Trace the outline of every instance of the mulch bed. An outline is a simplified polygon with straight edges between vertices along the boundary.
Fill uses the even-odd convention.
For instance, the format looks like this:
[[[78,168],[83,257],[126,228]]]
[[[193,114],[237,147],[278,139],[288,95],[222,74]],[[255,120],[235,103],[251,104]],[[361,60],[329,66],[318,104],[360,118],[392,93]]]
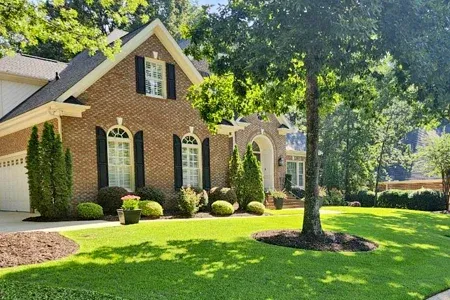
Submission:
[[[78,250],[78,245],[73,241],[55,232],[21,232],[17,233],[0,233],[0,268],[10,267],[22,265],[39,263],[62,258],[74,253]]]
[[[258,241],[274,245],[308,250],[338,252],[351,252],[370,251],[375,250],[378,246],[377,244],[363,238],[345,233],[333,232],[325,232],[323,239],[313,240],[305,239],[298,230],[270,230],[268,231],[264,231],[253,234],[252,237]]]
[[[53,218],[49,218],[41,216],[35,216],[33,217],[29,217],[22,220],[22,221],[29,222],[54,222],[73,221],[77,221],[77,219],[75,218],[65,217],[67,218],[59,218],[57,219]]]

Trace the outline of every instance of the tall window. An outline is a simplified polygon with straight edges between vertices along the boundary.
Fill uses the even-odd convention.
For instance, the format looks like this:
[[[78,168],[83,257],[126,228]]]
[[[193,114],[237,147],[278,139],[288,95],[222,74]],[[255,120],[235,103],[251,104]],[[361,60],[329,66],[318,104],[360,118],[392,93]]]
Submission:
[[[259,145],[254,141],[253,140],[252,147],[253,153],[256,157],[259,162],[261,162],[261,151]]]
[[[131,191],[133,189],[132,184],[132,176],[131,145],[131,140],[127,132],[121,128],[112,128],[108,134],[108,164],[109,186],[119,186]]]
[[[193,187],[201,187],[200,180],[200,146],[198,141],[193,135],[188,135],[183,138],[182,143],[182,159],[183,181],[183,185],[189,185]]]
[[[164,85],[163,80],[164,82],[164,64],[161,62],[147,58],[145,60],[145,78],[146,94],[150,96],[157,97],[164,97],[163,89]]]
[[[291,175],[292,177],[292,186],[297,186],[304,187],[304,162],[296,161],[288,161],[286,165],[287,168],[286,173]]]

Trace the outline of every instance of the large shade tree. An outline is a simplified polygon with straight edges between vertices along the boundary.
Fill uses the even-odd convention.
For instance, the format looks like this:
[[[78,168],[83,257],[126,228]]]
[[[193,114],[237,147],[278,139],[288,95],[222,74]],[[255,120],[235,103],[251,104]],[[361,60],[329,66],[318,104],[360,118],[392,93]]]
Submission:
[[[319,210],[318,191],[318,165],[319,109],[337,101],[336,82],[358,75],[363,76],[370,71],[368,65],[381,59],[389,52],[405,67],[399,74],[405,79],[423,86],[424,100],[430,97],[430,79],[439,79],[440,92],[444,93],[446,78],[440,78],[436,72],[419,73],[421,69],[428,67],[435,69],[450,51],[450,43],[439,43],[440,38],[449,33],[448,17],[449,5],[445,0],[432,0],[425,3],[411,0],[377,0],[343,1],[321,0],[312,1],[300,0],[245,1],[232,0],[216,12],[208,12],[188,34],[192,43],[188,52],[196,57],[207,57],[211,64],[211,69],[217,76],[210,77],[200,86],[192,88],[189,97],[200,111],[203,118],[212,126],[223,118],[231,118],[235,113],[244,114],[260,112],[283,114],[293,107],[306,110],[307,147],[306,166],[305,209],[302,234],[306,238],[319,238],[323,236]],[[422,57],[427,57],[421,68],[411,67]],[[431,45],[423,45],[418,37]],[[437,52],[435,57],[428,51]]]

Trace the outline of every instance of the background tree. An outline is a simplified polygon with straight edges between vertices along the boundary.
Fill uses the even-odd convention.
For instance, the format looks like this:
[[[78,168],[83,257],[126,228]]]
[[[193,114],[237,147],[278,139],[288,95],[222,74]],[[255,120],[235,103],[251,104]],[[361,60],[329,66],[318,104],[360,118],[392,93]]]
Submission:
[[[42,196],[41,193],[41,178],[40,151],[38,129],[36,126],[34,126],[28,143],[26,161],[26,165],[28,177],[29,192],[30,200],[30,205],[32,209],[37,209],[37,204],[40,200]]]
[[[449,210],[450,200],[450,134],[444,134],[440,137],[437,137],[430,140],[428,145],[420,149],[418,157],[421,160],[425,162],[424,166],[426,166],[428,172],[432,175],[437,175],[441,177],[442,181],[442,188],[443,194],[446,200],[446,210]]]
[[[318,195],[318,177],[319,103],[323,108],[336,101],[334,84],[337,78],[341,81],[370,72],[369,63],[380,60],[391,50],[402,66],[410,65],[420,59],[420,53],[431,50],[439,54],[450,54],[450,44],[439,44],[439,36],[448,40],[448,2],[444,0],[433,0],[427,3],[408,0],[397,2],[385,0],[375,1],[337,1],[323,0],[313,1],[285,0],[263,1],[252,0],[244,1],[231,1],[216,12],[206,13],[189,33],[192,47],[187,51],[195,57],[207,57],[211,63],[211,70],[228,82],[231,74],[233,96],[226,97],[220,103],[221,88],[216,79],[205,82],[199,90],[194,88],[190,98],[203,116],[214,115],[205,119],[210,123],[225,118],[231,118],[235,112],[244,115],[248,112],[286,113],[292,106],[306,110],[307,146],[306,165],[305,209],[302,233],[303,237],[313,239],[322,237],[323,233],[320,219]],[[433,76],[421,76],[417,68],[407,70],[417,84],[431,84]],[[432,19],[420,22],[420,32],[432,45],[428,46],[416,38],[416,21],[423,18]],[[435,67],[444,56],[439,56],[439,60],[427,52],[427,57]],[[256,91],[260,92],[260,97],[248,100]],[[398,15],[393,15],[391,11],[397,11]]]
[[[87,20],[85,15],[78,10],[73,8],[73,3],[80,3],[79,1],[47,0],[45,3],[39,0],[35,1],[27,0],[5,0],[0,5],[0,37],[0,57],[13,54],[29,47],[48,42],[54,43],[62,47],[65,53],[75,54],[85,49],[89,50],[93,53],[98,50],[102,52],[109,57],[120,50],[120,40],[112,45],[108,45],[105,32],[95,24]],[[134,14],[139,7],[149,6],[146,0],[114,0],[110,1],[86,1],[83,9],[90,11],[96,7],[100,7],[112,13],[107,15],[107,22],[122,24],[129,22],[129,16]]]
[[[245,209],[249,203],[253,201],[257,201],[263,203],[265,198],[262,172],[260,164],[253,152],[251,144],[248,144],[246,152],[244,156],[243,165],[243,174],[240,186],[241,192],[241,197],[239,204],[241,209]]]
[[[121,29],[127,31],[131,31],[156,18],[161,19],[175,39],[181,39],[180,31],[183,27],[192,25],[196,17],[199,16],[200,8],[188,0],[135,0],[130,3],[129,1],[117,0],[105,2],[101,1],[77,0],[64,0],[64,7],[73,10],[77,15],[77,19],[80,23],[92,28],[100,31],[103,35],[107,35],[115,29]],[[65,49],[60,41],[47,40],[26,48],[24,51],[30,54],[63,61],[68,61],[78,53],[69,49]],[[55,6],[55,1],[47,1],[43,5],[50,20],[56,20],[61,17],[61,10],[59,4]],[[130,5],[129,9],[124,9],[124,5]]]
[[[235,145],[232,156],[229,163],[229,179],[230,187],[234,189],[239,202],[241,201],[240,199],[242,198],[241,193],[241,185],[243,178],[243,173],[244,171],[242,162],[237,145]]]

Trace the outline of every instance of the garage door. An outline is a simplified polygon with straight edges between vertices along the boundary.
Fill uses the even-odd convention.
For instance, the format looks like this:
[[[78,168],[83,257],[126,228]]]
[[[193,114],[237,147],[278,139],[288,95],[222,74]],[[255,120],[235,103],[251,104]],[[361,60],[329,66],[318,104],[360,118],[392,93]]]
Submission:
[[[21,152],[13,155],[9,155],[6,157],[0,159],[0,210],[9,211],[19,211],[30,212],[30,203],[29,198],[27,177],[25,165],[25,153]]]

